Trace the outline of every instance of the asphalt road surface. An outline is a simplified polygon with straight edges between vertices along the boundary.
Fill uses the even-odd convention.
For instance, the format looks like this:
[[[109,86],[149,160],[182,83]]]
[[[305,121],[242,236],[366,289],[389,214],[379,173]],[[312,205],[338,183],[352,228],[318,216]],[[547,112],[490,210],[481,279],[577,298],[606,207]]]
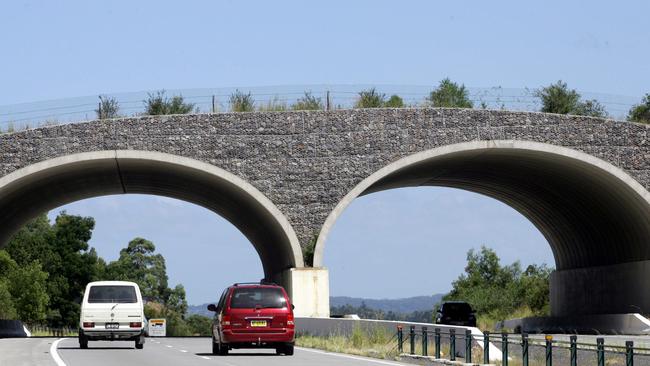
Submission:
[[[25,366],[29,365],[60,366],[97,366],[112,365],[127,366],[132,365],[145,366],[154,365],[158,366],[175,365],[201,366],[218,365],[224,366],[255,365],[300,365],[329,366],[340,365],[363,366],[398,366],[407,365],[402,363],[326,352],[317,350],[296,348],[294,356],[276,356],[274,350],[232,350],[229,356],[215,356],[211,354],[210,338],[148,338],[143,350],[135,350],[133,342],[89,342],[89,349],[79,350],[77,338],[23,338],[21,339],[0,339],[0,366]]]

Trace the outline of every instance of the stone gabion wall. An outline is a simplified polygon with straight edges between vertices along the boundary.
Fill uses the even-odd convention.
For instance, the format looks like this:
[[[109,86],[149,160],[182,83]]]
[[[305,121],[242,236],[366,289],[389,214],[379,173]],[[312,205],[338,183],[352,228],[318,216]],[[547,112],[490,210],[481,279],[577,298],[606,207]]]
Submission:
[[[41,128],[0,136],[0,177],[36,162],[75,153],[116,149],[148,150],[183,156],[209,163],[231,172],[248,181],[268,197],[289,219],[304,246],[317,234],[330,212],[345,195],[363,179],[390,163],[411,154],[446,145],[477,140],[526,140],[564,146],[588,153],[623,169],[644,186],[650,189],[650,148],[648,127],[638,124],[582,117],[520,112],[446,109],[375,109],[301,112],[263,112],[158,116],[95,121]]]

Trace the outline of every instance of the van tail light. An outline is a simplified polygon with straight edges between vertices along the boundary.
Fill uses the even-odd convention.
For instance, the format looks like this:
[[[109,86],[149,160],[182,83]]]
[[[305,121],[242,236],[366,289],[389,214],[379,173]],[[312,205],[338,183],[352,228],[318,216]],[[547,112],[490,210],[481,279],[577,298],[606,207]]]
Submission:
[[[287,316],[287,326],[290,327],[295,327],[294,316],[292,313]]]
[[[83,328],[93,328],[95,327],[95,323],[93,322],[83,322]]]
[[[140,328],[142,327],[142,323],[140,322],[130,322],[130,328]]]
[[[231,326],[231,316],[229,315],[223,315],[221,321],[221,326],[224,328],[230,328]]]

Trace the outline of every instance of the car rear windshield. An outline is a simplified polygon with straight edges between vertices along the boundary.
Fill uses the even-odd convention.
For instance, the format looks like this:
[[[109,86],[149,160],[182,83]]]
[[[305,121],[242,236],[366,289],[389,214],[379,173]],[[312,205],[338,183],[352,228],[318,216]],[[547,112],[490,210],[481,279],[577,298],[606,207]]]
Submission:
[[[443,312],[452,315],[464,315],[469,314],[473,311],[472,310],[469,304],[465,303],[447,303],[443,304]]]
[[[286,300],[282,291],[280,288],[238,288],[233,291],[233,293],[230,304],[230,308],[285,308],[287,305]]]
[[[99,286],[92,286],[89,293],[88,300],[89,303],[137,303],[137,298],[135,288],[134,286],[122,285],[103,285]]]

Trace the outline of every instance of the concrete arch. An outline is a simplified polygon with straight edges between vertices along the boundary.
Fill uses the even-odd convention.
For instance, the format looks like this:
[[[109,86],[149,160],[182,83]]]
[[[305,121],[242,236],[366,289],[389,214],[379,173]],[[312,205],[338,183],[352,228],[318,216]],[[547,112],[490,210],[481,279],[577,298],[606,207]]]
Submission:
[[[286,217],[268,198],[252,185],[235,175],[213,165],[188,158],[159,152],[130,150],[109,150],[80,153],[58,157],[32,164],[0,178],[0,220],[3,224],[0,230],[0,246],[4,245],[15,231],[30,219],[40,213],[77,200],[105,195],[131,193],[150,194],[170,197],[200,205],[224,217],[239,229],[251,242],[260,256],[266,277],[283,281],[282,275],[289,269],[303,266],[303,258],[297,236]]]
[[[509,140],[475,141],[450,145],[410,155],[388,165],[369,176],[352,189],[337,205],[325,221],[316,244],[314,259],[314,267],[323,266],[324,250],[329,231],[345,208],[358,196],[393,188],[415,186],[444,186],[465,189],[495,198],[513,207],[526,217],[539,229],[549,242],[555,258],[556,269],[551,280],[551,304],[554,315],[629,312],[650,308],[650,290],[641,283],[650,273],[650,193],[626,172],[603,160],[573,149],[536,142]],[[593,290],[594,282],[600,282],[597,298],[585,293],[587,288]],[[627,281],[631,284],[623,288],[615,284],[620,281]]]

